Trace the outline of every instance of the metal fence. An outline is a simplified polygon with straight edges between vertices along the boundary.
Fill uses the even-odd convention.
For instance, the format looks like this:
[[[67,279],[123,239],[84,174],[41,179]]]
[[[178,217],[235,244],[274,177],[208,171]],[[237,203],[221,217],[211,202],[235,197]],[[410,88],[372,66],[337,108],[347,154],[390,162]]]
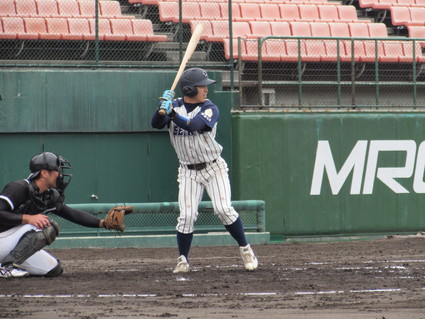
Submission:
[[[238,63],[238,80],[241,104],[244,108],[255,107],[294,108],[360,108],[377,109],[394,107],[401,108],[425,108],[425,72],[424,67],[425,57],[422,52],[423,39],[405,38],[374,38],[284,37],[265,37],[254,39],[238,39],[237,49],[239,58]]]
[[[356,14],[363,8],[334,2],[329,5],[314,4],[305,8],[316,7],[322,18],[318,20],[304,17],[299,6],[300,21],[288,16],[295,5],[289,0],[246,1],[238,0],[221,1],[157,0],[0,0],[0,67],[143,68],[162,68],[177,69],[193,29],[201,22],[204,26],[204,33],[188,65],[223,70],[223,89],[228,90],[239,89],[241,108],[246,109],[251,107],[286,108],[372,108],[398,107],[419,108],[425,106],[423,85],[425,76],[423,71],[425,38],[388,37],[387,26],[394,22],[376,17],[368,10],[364,11],[364,19],[360,20]],[[335,22],[332,13],[338,12],[341,19]]]

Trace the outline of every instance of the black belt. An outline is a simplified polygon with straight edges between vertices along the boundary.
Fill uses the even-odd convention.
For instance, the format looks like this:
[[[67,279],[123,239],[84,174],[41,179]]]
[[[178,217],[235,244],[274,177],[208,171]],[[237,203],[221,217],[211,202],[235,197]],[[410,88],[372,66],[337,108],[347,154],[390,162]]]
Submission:
[[[206,168],[207,164],[211,163],[215,163],[216,161],[216,159],[211,162],[207,163],[208,162],[193,164],[186,165],[187,168],[191,170],[201,170]]]

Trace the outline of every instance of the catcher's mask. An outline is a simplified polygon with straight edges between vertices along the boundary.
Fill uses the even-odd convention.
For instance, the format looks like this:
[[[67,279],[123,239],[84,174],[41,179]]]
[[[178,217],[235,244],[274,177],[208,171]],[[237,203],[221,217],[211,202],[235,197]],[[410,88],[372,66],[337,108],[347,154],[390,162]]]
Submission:
[[[63,157],[51,152],[44,152],[34,156],[31,160],[29,166],[31,173],[28,177],[29,180],[37,179],[40,174],[41,170],[58,171],[59,174],[56,183],[57,189],[63,192],[71,180],[72,176],[73,175],[65,173],[65,169],[70,169],[71,167],[70,163]]]
[[[190,68],[183,73],[179,83],[180,85],[180,89],[183,95],[190,97],[196,96],[198,92],[196,86],[207,86],[216,82],[215,80],[209,79],[208,75],[206,71],[200,68]]]

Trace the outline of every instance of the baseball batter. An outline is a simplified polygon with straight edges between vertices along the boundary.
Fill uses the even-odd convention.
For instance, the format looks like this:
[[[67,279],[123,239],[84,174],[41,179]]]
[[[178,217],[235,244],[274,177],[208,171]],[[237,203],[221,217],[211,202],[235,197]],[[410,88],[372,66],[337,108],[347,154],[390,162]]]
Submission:
[[[189,253],[193,236],[194,226],[198,216],[198,207],[205,189],[212,202],[214,211],[231,235],[237,242],[240,248],[240,252],[246,270],[255,270],[258,265],[257,259],[246,238],[241,219],[231,204],[231,191],[227,164],[221,156],[222,147],[215,139],[219,115],[219,109],[214,103],[207,99],[208,86],[216,82],[209,78],[207,72],[199,68],[192,68],[185,71],[180,79],[179,86],[184,98],[173,99],[175,93],[169,90],[164,92],[160,107],[154,114],[152,120],[152,127],[160,129],[168,125],[170,139],[179,160],[178,178],[179,186],[179,193],[178,197],[180,214],[176,228],[179,255],[174,273],[189,272]],[[165,110],[164,114],[158,110]]]
[[[62,157],[50,152],[44,152],[33,157],[29,163],[31,173],[28,178],[12,182],[6,185],[0,195],[0,278],[15,278],[26,277],[30,275],[50,277],[59,276],[63,271],[61,262],[42,248],[54,241],[59,232],[59,225],[48,217],[48,213],[53,213],[70,221],[87,227],[112,229],[116,226],[87,212],[70,208],[64,204],[64,191],[71,179],[71,175],[64,172],[71,167],[70,163]]]

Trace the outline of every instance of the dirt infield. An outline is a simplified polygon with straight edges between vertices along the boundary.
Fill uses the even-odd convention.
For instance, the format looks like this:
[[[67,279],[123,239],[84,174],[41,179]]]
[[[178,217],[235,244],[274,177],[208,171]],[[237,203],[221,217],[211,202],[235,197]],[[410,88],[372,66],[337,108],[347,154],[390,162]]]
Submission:
[[[422,236],[379,239],[375,240],[317,243],[290,243],[253,246],[260,262],[259,269],[253,273],[244,270],[236,247],[193,247],[191,254],[191,273],[173,275],[172,270],[175,265],[178,250],[169,248],[155,249],[134,248],[118,249],[85,249],[51,250],[63,263],[65,271],[61,277],[53,278],[1,279],[0,284],[0,318],[78,318],[82,319],[123,318],[298,318],[338,319],[371,318],[387,319],[400,318],[425,318],[425,240]]]

